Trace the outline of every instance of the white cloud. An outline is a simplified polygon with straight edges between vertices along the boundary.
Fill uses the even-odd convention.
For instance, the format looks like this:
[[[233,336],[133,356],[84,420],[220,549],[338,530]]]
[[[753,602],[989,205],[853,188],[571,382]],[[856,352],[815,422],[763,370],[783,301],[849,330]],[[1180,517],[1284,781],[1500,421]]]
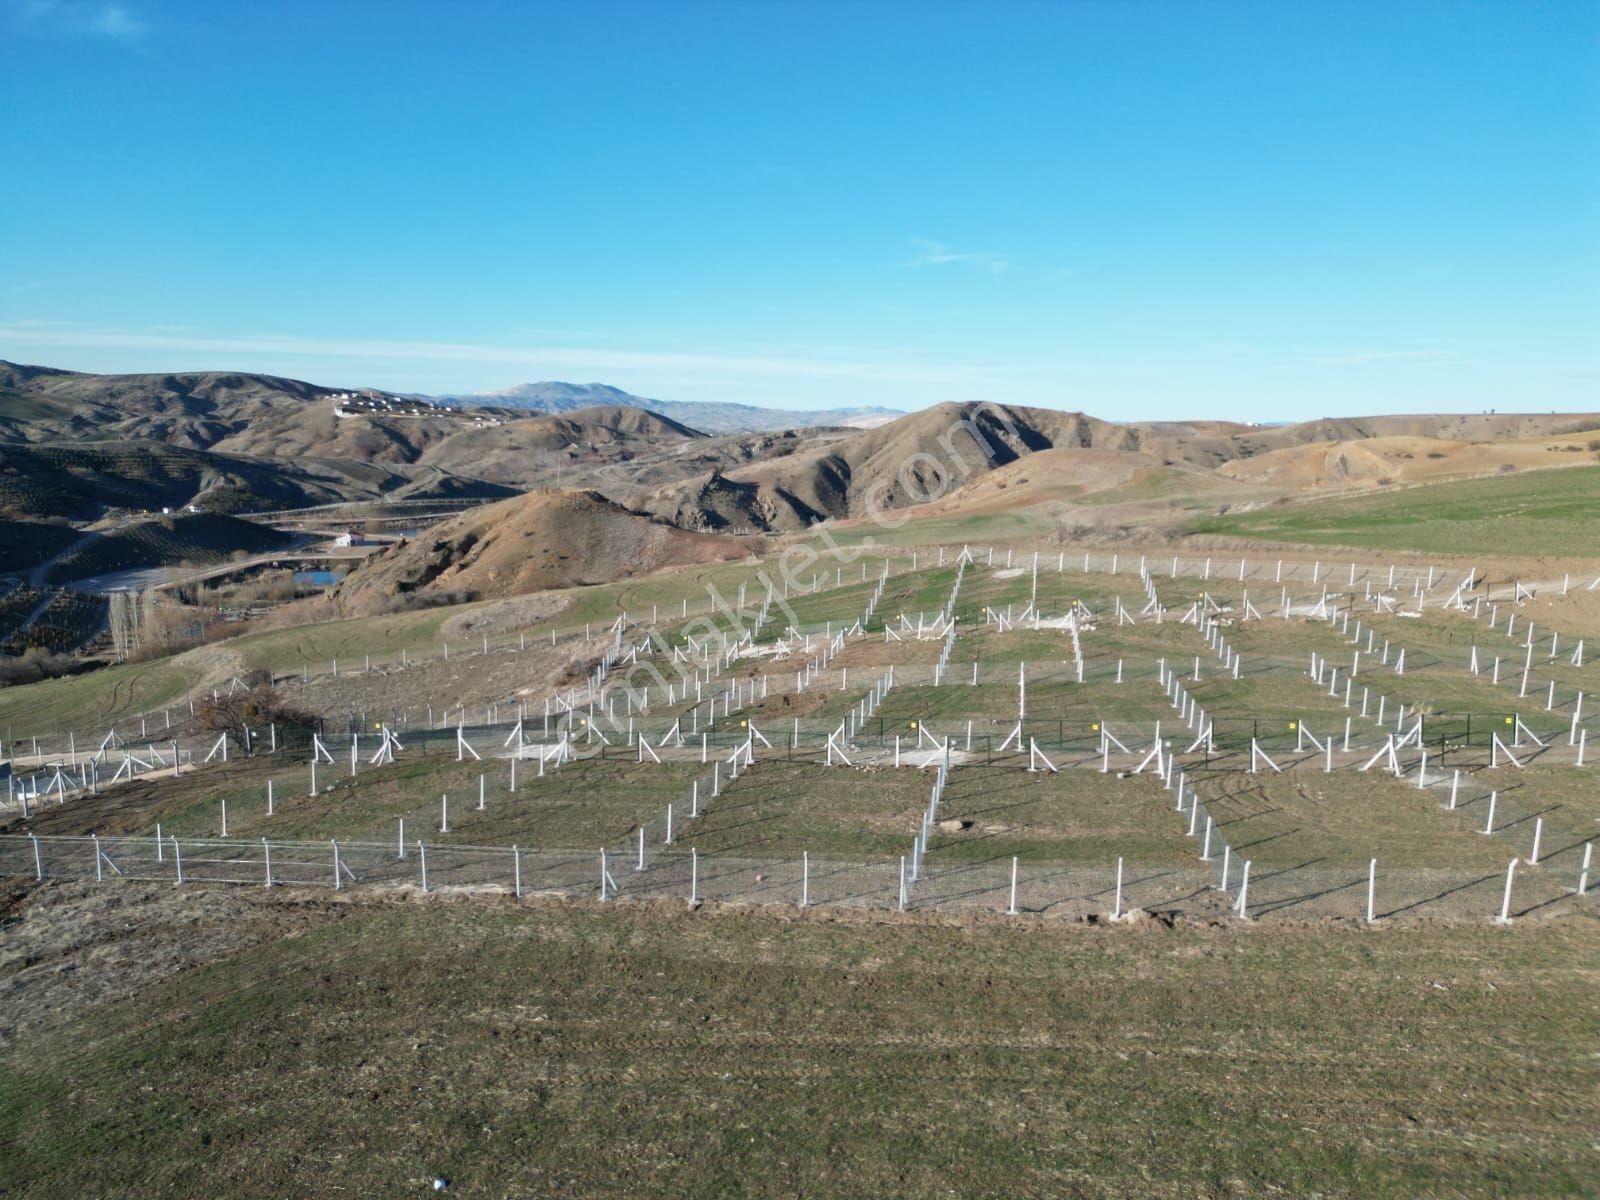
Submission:
[[[1444,357],[1443,352],[1435,349],[1418,349],[1414,350],[1355,350],[1335,352],[1312,360],[1319,367],[1364,365],[1374,363],[1419,360],[1435,360]]]
[[[124,38],[136,36],[144,31],[144,23],[131,15],[122,5],[109,4],[100,8],[90,17],[89,26],[92,31],[101,35],[116,38]]]
[[[914,237],[911,241],[920,251],[910,259],[903,261],[901,267],[918,267],[956,264],[973,266],[996,273],[1010,269],[1011,261],[1004,255],[990,252],[956,251],[944,243]]]
[[[147,30],[147,24],[125,5],[94,0],[11,0],[10,7],[14,26],[22,31],[61,36],[95,37],[128,42],[137,38]]]
[[[959,383],[991,382],[996,373],[995,365],[810,358],[796,355],[725,355],[694,352],[649,352],[566,346],[518,347],[445,342],[309,338],[295,335],[203,336],[156,329],[70,329],[20,320],[0,326],[0,357],[9,357],[5,345],[51,348],[157,350],[195,354],[304,356],[373,361],[511,364],[539,373],[575,372],[620,373],[681,376],[686,373],[731,380],[789,379]]]

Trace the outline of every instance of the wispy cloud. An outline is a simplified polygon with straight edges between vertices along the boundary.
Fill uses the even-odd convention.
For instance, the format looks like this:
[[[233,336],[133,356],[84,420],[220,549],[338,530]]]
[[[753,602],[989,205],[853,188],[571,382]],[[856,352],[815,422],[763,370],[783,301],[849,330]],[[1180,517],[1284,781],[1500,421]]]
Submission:
[[[1446,356],[1443,351],[1436,349],[1414,349],[1410,350],[1354,350],[1334,352],[1312,359],[1314,365],[1321,367],[1354,366],[1386,362],[1416,360],[1436,360]]]
[[[522,347],[443,342],[310,338],[293,335],[200,336],[157,329],[67,329],[22,320],[0,325],[0,357],[14,357],[14,348],[159,350],[196,356],[306,356],[374,362],[489,363],[518,366],[537,373],[577,372],[678,375],[688,373],[731,380],[817,379],[973,384],[993,380],[997,368],[990,364],[910,362],[894,359],[828,359],[791,355],[734,355],[688,352],[633,351],[571,346]]]
[[[8,5],[14,28],[20,31],[57,36],[100,38],[121,41],[133,41],[147,30],[147,23],[126,5],[102,0],[10,0]]]
[[[900,266],[908,268],[947,265],[966,265],[997,273],[1009,270],[1012,264],[1007,256],[997,253],[973,251],[957,251],[944,243],[921,238],[911,238],[911,243],[919,250],[913,257],[900,263]]]

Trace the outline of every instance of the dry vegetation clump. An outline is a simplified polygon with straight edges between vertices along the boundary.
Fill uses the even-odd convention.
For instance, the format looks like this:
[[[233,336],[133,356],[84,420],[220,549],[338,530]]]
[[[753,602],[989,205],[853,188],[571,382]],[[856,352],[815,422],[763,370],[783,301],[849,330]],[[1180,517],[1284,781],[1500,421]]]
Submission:
[[[280,744],[287,738],[290,744],[309,740],[311,733],[319,727],[319,720],[313,715],[292,705],[258,673],[253,673],[245,679],[251,685],[246,690],[209,697],[196,705],[196,718],[201,727],[216,732],[228,732],[243,740],[246,728],[257,732],[269,725],[277,725]]]
[[[471,589],[422,591],[402,591],[374,598],[366,603],[361,615],[377,616],[420,611],[440,607],[450,607],[474,602],[480,598],[479,593]]]
[[[148,605],[140,618],[134,643],[125,652],[124,661],[138,662],[165,657],[239,633],[237,625],[224,622],[215,609],[181,604],[173,600]],[[113,622],[117,618],[113,607]]]
[[[101,664],[80,659],[73,655],[53,652],[43,647],[33,646],[17,655],[0,656],[0,687],[14,686],[77,673]]]

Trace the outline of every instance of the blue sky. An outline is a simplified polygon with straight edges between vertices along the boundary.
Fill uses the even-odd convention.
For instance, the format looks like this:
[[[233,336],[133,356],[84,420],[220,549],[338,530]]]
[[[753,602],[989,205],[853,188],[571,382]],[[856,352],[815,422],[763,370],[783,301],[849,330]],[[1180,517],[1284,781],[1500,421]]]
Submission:
[[[548,378],[607,381],[648,396],[810,407],[987,399],[1085,410],[1112,418],[1207,416],[1256,420],[1381,411],[1600,409],[1600,5],[1593,3],[562,4],[210,3],[0,0],[0,150],[9,169],[0,198],[0,357],[101,371],[235,368],[404,390],[465,392]]]

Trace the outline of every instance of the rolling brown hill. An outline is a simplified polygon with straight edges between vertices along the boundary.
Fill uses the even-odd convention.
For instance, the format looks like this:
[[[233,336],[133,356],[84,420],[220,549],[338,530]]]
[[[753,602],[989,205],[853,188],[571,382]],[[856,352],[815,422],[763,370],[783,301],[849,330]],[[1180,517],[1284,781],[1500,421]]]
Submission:
[[[1223,465],[1217,474],[1245,483],[1264,484],[1292,492],[1315,491],[1449,480],[1519,470],[1593,464],[1600,449],[1600,428],[1567,435],[1508,436],[1485,441],[1466,441],[1434,436],[1391,435],[1313,442],[1287,447]]]
[[[1573,438],[1600,427],[1600,415],[1496,413],[1327,418],[1293,425],[1257,426],[1210,420],[1115,423],[1077,412],[990,404],[940,405],[870,429],[809,429],[710,436],[666,416],[624,403],[574,408],[564,393],[560,413],[529,415],[526,410],[432,406],[375,393],[354,407],[336,389],[271,376],[217,372],[101,376],[0,362],[0,515],[94,517],[109,507],[180,505],[201,498],[208,509],[237,510],[404,496],[498,494],[550,486],[589,489],[697,532],[795,531],[817,520],[899,511],[935,500],[944,512],[967,503],[1029,503],[1032,495],[1062,498],[1093,492],[1108,468],[1123,474],[1122,491],[1154,499],[1204,475],[1224,489],[1242,487],[1286,494],[1563,464],[1568,450],[1530,448],[1539,439]],[[1001,481],[1006,487],[981,485],[986,476],[1046,451],[1066,451]],[[614,393],[580,388],[584,397]],[[1521,451],[1491,449],[1526,442]]]
[[[1553,446],[1600,426],[1600,417],[1582,414],[1461,414],[1327,419],[1285,426],[1254,426],[1214,421],[1113,423],[1082,414],[1015,406],[946,404],[817,449],[728,469],[655,489],[641,505],[688,528],[737,531],[792,531],[822,519],[859,517],[934,502],[945,512],[972,500],[994,502],[980,482],[993,472],[1047,451],[1072,449],[1077,454],[1048,456],[1029,475],[1030,485],[1010,492],[1007,503],[1027,503],[1032,493],[1059,497],[1100,487],[1106,471],[1203,474],[1224,483],[1264,484],[1289,490],[1348,486],[1353,477],[1375,482],[1396,476],[1405,453],[1422,458],[1431,468],[1399,472],[1411,476],[1487,474],[1511,465],[1565,465]],[[1511,439],[1528,439],[1529,446],[1516,452],[1485,450]],[[1325,471],[1306,465],[1327,459]]]
[[[426,448],[420,461],[453,472],[467,472],[487,480],[527,487],[552,484],[560,472],[571,482],[574,473],[646,457],[679,454],[687,444],[708,439],[697,431],[644,410],[615,406],[603,406],[556,416],[536,416],[460,431]]]
[[[513,489],[456,475],[425,465],[385,465],[358,461],[303,458],[277,460],[186,449],[161,443],[133,441],[87,441],[64,444],[0,444],[0,517],[62,517],[80,521],[94,520],[113,509],[156,511],[195,504],[211,511],[233,512],[300,507],[360,499],[504,496]]]
[[[853,431],[820,429],[708,436],[646,410],[609,406],[551,416],[531,417],[458,433],[427,449],[420,463],[520,488],[558,487],[599,489],[618,501],[631,504],[650,490],[699,475],[766,459],[783,457],[825,442],[849,438]]]
[[[342,418],[336,414],[338,389],[267,375],[220,372],[102,375],[0,362],[0,440],[16,442],[143,440],[184,448],[274,458],[348,458],[367,462],[414,463],[428,446],[459,432],[486,425],[507,415],[487,408],[468,412],[430,409],[422,416],[371,414]]]
[[[653,487],[814,445],[819,438],[849,437],[850,430],[815,430],[708,435],[661,414],[622,404],[597,405],[549,415],[494,408],[461,409],[400,401],[385,406],[382,393],[362,393],[381,401],[350,405],[345,391],[272,376],[214,372],[134,375],[96,375],[0,362],[0,446],[164,445],[176,451],[228,455],[233,462],[216,465],[214,474],[240,473],[240,457],[302,467],[307,461],[378,466],[419,479],[462,477],[517,490],[549,486],[597,487],[627,502]],[[110,479],[111,487],[84,487],[62,511],[77,515],[131,502],[119,480]],[[368,498],[372,490],[357,482],[308,496],[306,503]],[[347,466],[318,469],[320,476],[348,474]],[[406,473],[408,464],[428,469]]]
[[[414,597],[422,602],[509,597],[550,589],[613,581],[673,566],[740,558],[764,548],[764,540],[719,537],[682,530],[644,513],[630,510],[590,490],[537,492],[478,508],[368,557],[341,584],[335,594],[347,614],[380,611],[395,604],[397,598]]]
[[[1138,452],[1144,439],[1143,431],[1076,413],[1008,406],[944,404],[916,413],[850,438],[778,460],[760,462],[662,489],[648,497],[646,507],[687,527],[717,530],[797,530],[817,520],[895,510],[946,497],[969,481],[1036,452],[1064,446]]]

